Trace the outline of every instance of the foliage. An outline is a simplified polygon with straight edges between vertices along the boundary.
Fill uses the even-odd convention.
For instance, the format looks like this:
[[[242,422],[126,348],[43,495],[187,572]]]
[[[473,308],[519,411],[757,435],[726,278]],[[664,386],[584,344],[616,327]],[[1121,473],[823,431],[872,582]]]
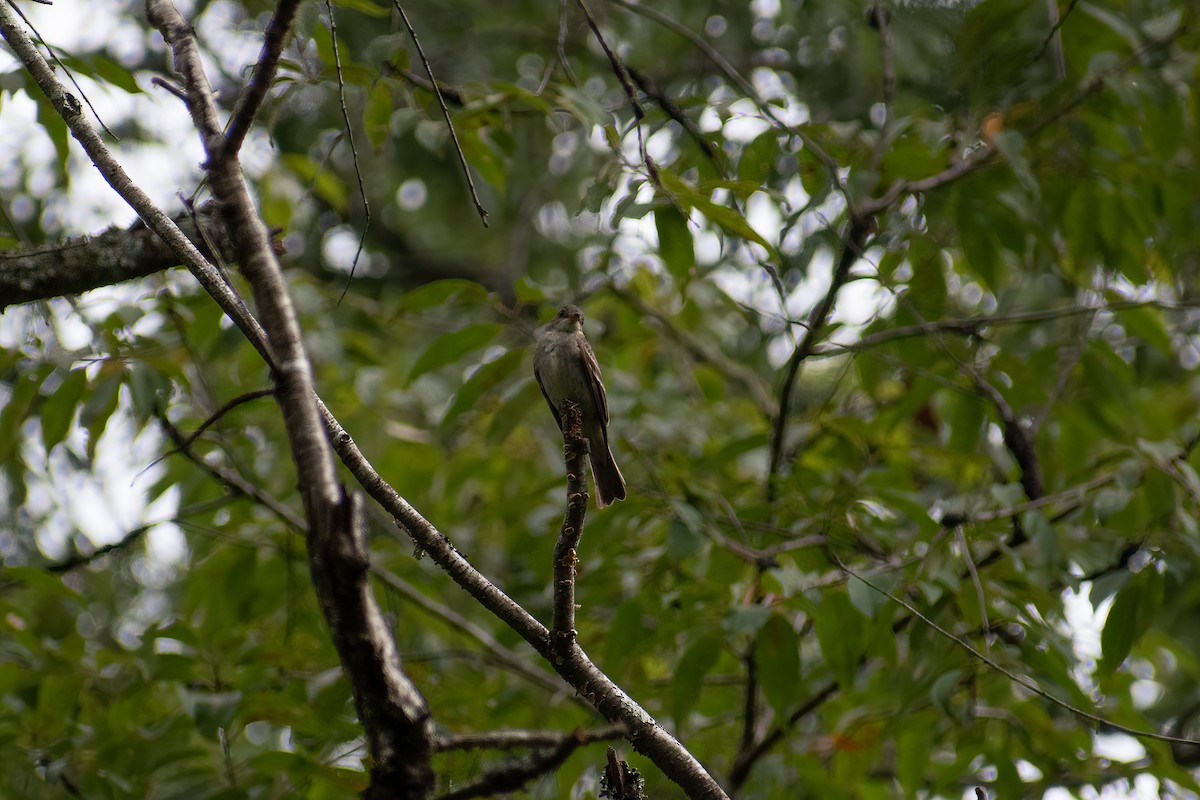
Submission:
[[[344,93],[371,219],[368,227],[344,125],[326,8],[305,5],[276,90],[251,141],[251,174],[268,224],[280,227],[319,393],[384,477],[510,595],[548,621],[551,555],[563,507],[561,441],[529,375],[530,328],[566,299],[582,303],[608,388],[615,452],[631,488],[629,500],[588,516],[577,592],[579,640],[601,667],[741,797],[955,796],[976,785],[1010,798],[1153,779],[1195,793],[1195,749],[1142,739],[1123,761],[1101,756],[1112,737],[988,667],[871,586],[888,591],[1060,701],[1135,729],[1195,737],[1200,551],[1200,372],[1197,37],[1193,10],[1164,0],[1062,4],[1056,30],[1043,3],[716,3],[595,4],[598,26],[629,72],[619,79],[576,6],[529,3],[406,4],[439,81],[490,226],[480,225],[420,60],[391,6],[366,0],[335,4]],[[364,787],[361,728],[308,580],[301,536],[267,506],[222,485],[201,462],[231,470],[294,511],[301,510],[278,411],[268,397],[231,409],[182,454],[163,433],[163,419],[189,434],[232,398],[269,386],[264,365],[185,273],[167,273],[113,289],[9,310],[0,321],[0,464],[3,470],[0,674],[0,796],[164,797],[341,797]],[[405,665],[443,732],[592,726],[596,715],[568,694],[510,670],[490,647],[381,582]],[[3,177],[7,248],[78,234],[64,209],[89,164],[67,159],[66,128],[39,104],[36,119],[58,156]],[[372,522],[375,562],[536,664],[536,656],[426,561],[382,515]],[[157,37],[149,51],[120,55],[82,45],[64,61],[121,116],[121,92],[155,91],[160,116],[186,113],[148,79],[166,74]],[[201,2],[191,13],[223,71],[212,76],[231,110],[244,74],[221,55],[266,26],[268,3]],[[534,797],[595,796],[604,756],[591,747],[529,787]],[[491,759],[452,751],[435,761],[444,790],[480,774]],[[830,319],[808,319],[848,246],[853,260]],[[184,148],[133,117],[114,125],[140,147]],[[674,792],[658,770],[620,744],[655,798]],[[883,199],[862,242],[851,239],[853,210]],[[925,192],[888,190],[965,164],[969,167]],[[5,101],[38,90],[15,67],[4,78]],[[787,397],[785,376],[799,341],[811,348]],[[366,248],[339,303],[360,231]],[[1104,625],[1091,642],[1082,597]],[[627,88],[646,116],[635,124]]]

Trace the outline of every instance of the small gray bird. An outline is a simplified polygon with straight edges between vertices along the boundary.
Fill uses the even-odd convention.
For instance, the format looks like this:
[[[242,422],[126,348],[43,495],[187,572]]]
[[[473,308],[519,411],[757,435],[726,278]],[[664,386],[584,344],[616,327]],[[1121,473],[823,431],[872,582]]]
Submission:
[[[609,413],[600,369],[594,354],[583,332],[583,311],[576,305],[566,305],[560,309],[556,317],[543,327],[534,350],[534,367],[535,377],[560,429],[562,425],[560,405],[568,400],[580,406],[583,432],[589,443],[590,459],[597,497],[597,507],[603,508],[627,497],[623,477],[615,462],[608,443],[607,428]]]

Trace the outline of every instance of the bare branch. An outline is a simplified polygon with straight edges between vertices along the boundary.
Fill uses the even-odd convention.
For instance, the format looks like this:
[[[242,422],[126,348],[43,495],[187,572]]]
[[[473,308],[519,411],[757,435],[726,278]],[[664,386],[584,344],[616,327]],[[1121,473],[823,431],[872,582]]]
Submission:
[[[267,96],[275,77],[281,56],[297,10],[300,4],[299,0],[278,0],[275,12],[266,28],[263,46],[247,87],[239,99],[226,128],[224,148],[235,155],[240,149],[258,111]]]
[[[579,545],[582,536],[588,496],[584,460],[588,450],[588,443],[583,434],[581,408],[573,402],[564,401],[560,408],[567,479],[567,508],[554,552],[553,577],[553,625],[551,633],[551,647],[558,657],[564,656],[575,639],[575,584]]]
[[[347,467],[367,493],[392,515],[418,548],[425,553],[459,585],[530,644],[561,676],[610,722],[624,726],[628,731],[627,738],[637,751],[643,754],[692,798],[724,798],[725,794],[717,783],[682,745],[659,726],[649,714],[594,665],[574,641],[561,661],[552,653],[549,630],[478,571],[453,547],[448,538],[419,513],[377,473],[345,430],[318,399],[335,449]]]
[[[243,332],[269,364],[273,363],[270,346],[263,331],[256,321],[246,313],[239,300],[216,269],[168,216],[154,205],[148,196],[133,182],[84,116],[78,101],[67,92],[19,24],[8,3],[0,3],[0,33],[28,71],[98,170],[113,189],[134,209],[145,224],[160,237]]]
[[[401,668],[395,642],[374,599],[367,576],[370,563],[361,516],[361,501],[337,483],[331,450],[318,412],[310,365],[302,343],[298,322],[267,230],[252,203],[235,152],[225,149],[212,94],[190,28],[170,0],[147,0],[147,14],[173,51],[175,69],[184,79],[189,111],[205,146],[209,181],[214,198],[225,212],[241,267],[250,283],[276,358],[273,375],[308,519],[307,538],[310,571],[340,659],[353,687],[356,708],[367,738],[371,759],[371,782],[364,796],[377,800],[425,797],[433,786],[432,727],[427,704]]]
[[[246,312],[213,267],[162,212],[134,185],[82,116],[79,106],[62,88],[5,3],[0,3],[0,34],[5,37],[108,182],[170,246],[237,325],[272,369],[281,363],[256,320]],[[385,482],[364,456],[345,429],[315,395],[311,395],[323,420],[327,439],[366,492],[398,521],[415,544],[482,605],[515,630],[545,658],[550,659],[549,630],[480,573],[456,551],[448,539]],[[687,750],[655,723],[654,719],[591,663],[577,645],[572,646],[569,659],[562,664],[551,661],[553,668],[609,720],[626,725],[631,743],[691,797],[724,798],[724,792]],[[340,494],[331,499],[341,501]]]
[[[525,748],[539,748],[561,746],[566,740],[582,740],[583,744],[620,738],[624,735],[624,730],[619,726],[609,726],[603,728],[588,730],[579,729],[567,735],[554,731],[522,730],[501,730],[470,734],[455,734],[438,737],[435,741],[435,748],[440,752],[455,750],[509,750]]]
[[[181,265],[181,260],[158,236],[139,222],[130,228],[111,228],[97,235],[72,238],[64,242],[19,250],[0,252],[0,312],[12,305],[67,295],[79,294],[94,289],[148,276]],[[175,218],[174,223],[198,250],[201,258],[215,257],[205,245],[197,225],[185,213]],[[227,242],[220,216],[209,204],[197,212],[203,223],[217,228],[216,242]]]
[[[477,780],[442,795],[437,800],[466,800],[470,798],[512,793],[519,790],[528,782],[558,769],[576,749],[587,743],[581,730],[577,729],[574,734],[564,739],[554,748],[535,754],[530,758],[496,768],[484,774]]]
[[[484,227],[488,226],[488,213],[481,203],[474,185],[467,160],[459,142],[440,86],[437,81],[415,31],[399,0],[393,0],[393,4],[400,16],[414,44],[429,79],[429,85],[438,102],[461,165],[474,205]]]
[[[342,294],[339,298],[339,304],[344,298],[353,280],[365,244],[366,236],[372,221],[371,211],[365,187],[357,149],[345,97],[345,83],[340,56],[340,49],[334,10],[331,0],[324,0],[330,29],[332,52],[338,89],[338,99],[348,143],[351,153],[353,167],[362,203],[365,220]]]
[[[89,554],[76,554],[65,559],[45,566],[46,571],[53,573],[65,573],[89,564],[111,553],[125,550],[141,539],[147,531],[159,523],[151,523],[134,528],[119,540],[102,546]]]
[[[853,215],[843,245],[842,254],[832,273],[830,286],[826,293],[810,313],[803,337],[795,348],[789,361],[780,393],[780,398],[772,434],[767,483],[767,497],[769,502],[774,501],[778,474],[781,466],[787,422],[793,390],[802,364],[812,353],[816,343],[816,338],[824,327],[833,308],[839,292],[849,277],[851,267],[860,258],[865,241],[871,229],[870,218]]]

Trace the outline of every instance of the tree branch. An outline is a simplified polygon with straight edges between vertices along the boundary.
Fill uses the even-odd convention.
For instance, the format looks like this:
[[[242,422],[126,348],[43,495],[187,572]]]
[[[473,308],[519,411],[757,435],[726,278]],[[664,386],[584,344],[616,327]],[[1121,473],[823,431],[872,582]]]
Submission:
[[[1200,746],[1200,741],[1133,728],[1117,723],[1095,714],[1088,712],[1062,700],[1039,686],[1032,680],[1011,671],[979,651],[968,642],[942,627],[902,598],[886,590],[839,562],[839,568],[862,581],[871,589],[906,609],[912,616],[918,619],[943,637],[954,643],[995,671],[1034,694],[1077,717],[1096,724],[1106,729],[1127,734],[1131,736],[1176,744]]]
[[[818,336],[824,327],[836,301],[838,293],[849,277],[851,268],[861,255],[863,246],[871,228],[871,221],[869,217],[852,214],[849,228],[846,234],[841,256],[832,273],[830,288],[810,313],[801,341],[797,344],[789,361],[780,393],[778,408],[772,433],[767,485],[768,502],[774,502],[778,474],[781,466],[787,422],[793,390],[802,364],[812,353]]]
[[[275,12],[267,26],[260,55],[245,91],[240,97],[226,128],[224,149],[231,154],[238,153],[258,111],[271,87],[278,69],[279,62],[297,10],[300,4],[299,0],[278,0]]]
[[[468,734],[456,734],[441,736],[435,740],[435,747],[438,752],[454,750],[509,750],[525,748],[539,748],[559,746],[569,740],[580,740],[584,744],[621,738],[625,731],[619,726],[608,726],[603,728],[589,730],[577,729],[573,732],[565,735],[556,731],[522,730],[502,730]]]
[[[0,312],[9,306],[55,297],[78,294],[94,289],[148,276],[180,265],[180,260],[159,236],[139,222],[129,228],[111,228],[97,235],[72,238],[64,242],[25,249],[0,252]],[[172,220],[205,259],[232,258],[232,250],[217,255],[209,251],[199,227],[206,226],[213,241],[227,244],[223,221],[215,208],[210,204],[200,209],[195,223],[189,214],[180,214]]]
[[[582,730],[578,729],[551,749],[536,753],[532,757],[499,767],[485,773],[477,780],[442,795],[437,800],[466,800],[470,798],[512,793],[520,789],[528,782],[558,769],[576,749],[588,742]]]
[[[82,112],[80,104],[58,81],[53,71],[21,27],[8,3],[0,3],[0,33],[33,78],[106,181],[135,211],[148,228],[158,235],[176,255],[245,335],[270,365],[274,362],[263,328],[245,310],[240,300],[217,270],[169,217],[135,184],[109,150]]]
[[[584,460],[588,450],[588,444],[583,435],[581,410],[578,405],[565,400],[560,409],[564,443],[564,456],[567,478],[567,506],[564,519],[554,551],[553,576],[553,623],[551,635],[551,646],[556,655],[563,655],[575,640],[575,583],[578,558],[577,552],[583,531],[588,496]]]
[[[5,3],[0,3],[0,33],[10,44],[107,181],[169,245],[246,336],[270,367],[278,361],[262,329],[199,251],[127,176],[82,115],[77,102],[70,100]],[[364,490],[397,520],[415,544],[468,593],[525,639],[541,655],[549,660],[549,631],[464,559],[444,535],[383,480],[346,431],[319,398],[313,395],[330,443]],[[715,781],[685,748],[656,724],[653,718],[592,664],[577,646],[573,646],[568,664],[551,664],[570,684],[608,719],[626,725],[631,743],[692,798],[722,798],[726,796]]]
[[[367,577],[370,563],[362,521],[361,500],[345,491],[336,478],[332,453],[316,403],[311,369],[301,338],[299,325],[267,230],[253,205],[234,150],[225,146],[214,101],[191,30],[170,0],[147,0],[147,16],[172,49],[175,70],[183,77],[189,110],[208,157],[207,170],[212,194],[224,212],[241,268],[249,281],[276,358],[273,375],[308,520],[308,561],[314,585],[340,659],[353,687],[356,708],[369,744],[371,782],[364,795],[370,800],[416,800],[427,796],[433,785],[431,719],[425,700],[401,668],[395,641],[376,603]]]
[[[1165,311],[1180,311],[1200,308],[1200,300],[1183,301],[1172,303],[1158,300],[1112,302],[1096,305],[1076,305],[1036,311],[920,322],[914,324],[876,332],[849,344],[820,346],[815,349],[810,358],[828,358],[870,349],[889,342],[946,332],[969,336],[982,336],[986,328],[1035,323],[1106,311],[1114,313],[1145,308],[1154,308]]]

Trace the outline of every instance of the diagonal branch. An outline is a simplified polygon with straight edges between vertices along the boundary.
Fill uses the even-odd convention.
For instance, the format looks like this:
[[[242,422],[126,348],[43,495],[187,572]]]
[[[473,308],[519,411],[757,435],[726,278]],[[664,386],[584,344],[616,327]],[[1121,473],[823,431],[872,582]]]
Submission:
[[[847,573],[862,580],[871,589],[906,609],[909,613],[939,634],[960,647],[993,670],[1041,698],[1079,718],[1098,725],[1102,728],[1140,738],[1185,745],[1200,745],[1200,741],[1129,727],[1089,712],[1060,699],[1028,678],[1013,672],[973,647],[970,643],[939,625],[901,597],[884,589],[838,561],[838,566]]]
[[[251,126],[271,87],[278,69],[280,59],[297,10],[300,4],[299,0],[279,0],[275,12],[267,26],[261,52],[246,89],[239,99],[226,128],[224,149],[230,154],[237,154]]]
[[[362,499],[350,493],[337,481],[332,453],[316,403],[311,368],[301,338],[300,329],[268,231],[254,207],[235,152],[225,147],[211,90],[191,30],[170,0],[147,0],[147,16],[172,49],[175,70],[183,77],[188,108],[208,155],[207,172],[213,197],[224,211],[241,268],[250,283],[276,358],[272,373],[306,511],[308,559],[314,586],[340,659],[352,685],[357,713],[366,735],[370,756],[370,784],[363,796],[373,800],[400,800],[425,798],[433,787],[431,714],[424,699],[402,669],[395,641],[375,600],[368,578],[370,562],[362,516]]]
[[[822,331],[835,304],[838,294],[850,275],[851,268],[861,255],[864,243],[871,229],[871,220],[867,217],[852,214],[850,225],[844,241],[842,253],[832,273],[830,288],[810,313],[803,337],[794,350],[788,364],[781,390],[777,413],[772,433],[767,485],[768,502],[773,502],[777,488],[777,478],[781,466],[787,422],[794,387],[802,364],[813,353],[817,337]]]
[[[522,789],[528,782],[558,769],[577,748],[589,743],[582,729],[577,729],[573,734],[563,739],[553,748],[535,753],[529,758],[495,768],[485,773],[476,780],[441,795],[437,800],[465,800],[471,798],[513,793]]]
[[[559,665],[550,659],[549,630],[472,566],[453,546],[448,538],[426,519],[382,478],[319,397],[312,394],[333,449],[366,492],[397,521],[414,543],[459,585],[530,644],[556,671],[608,720],[626,726],[630,743],[692,798],[725,798],[724,792],[693,756],[587,658],[577,645],[572,646],[569,661]],[[246,336],[267,363],[273,367],[278,361],[262,327],[245,309],[214,268],[167,217],[130,179],[102,142],[23,31],[6,3],[0,3],[0,33],[9,43],[107,181],[167,243]]]

